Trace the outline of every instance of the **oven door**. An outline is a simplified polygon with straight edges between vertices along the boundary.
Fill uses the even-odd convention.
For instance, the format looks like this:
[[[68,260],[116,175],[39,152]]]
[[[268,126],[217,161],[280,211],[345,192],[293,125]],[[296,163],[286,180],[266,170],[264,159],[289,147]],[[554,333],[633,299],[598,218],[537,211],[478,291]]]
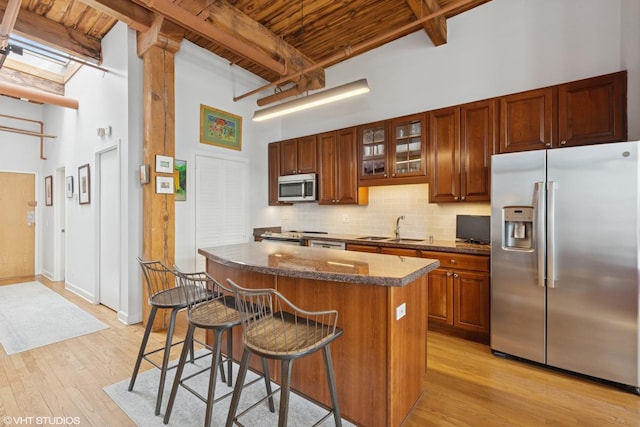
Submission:
[[[288,245],[302,246],[303,244],[303,239],[289,238],[267,237],[262,237],[262,242],[276,243]]]

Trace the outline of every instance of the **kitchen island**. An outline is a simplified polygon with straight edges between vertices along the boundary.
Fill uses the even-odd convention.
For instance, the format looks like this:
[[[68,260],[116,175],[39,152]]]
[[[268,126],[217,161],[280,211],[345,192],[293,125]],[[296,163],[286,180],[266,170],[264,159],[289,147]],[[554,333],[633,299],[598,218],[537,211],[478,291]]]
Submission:
[[[437,260],[284,245],[273,243],[251,243],[199,249],[199,253],[207,258],[207,272],[222,283],[229,277],[241,286],[249,288],[275,288],[301,308],[311,311],[333,309],[338,311],[338,326],[344,330],[344,335],[331,344],[340,406],[343,418],[364,426],[399,426],[407,416],[423,392],[423,378],[426,368],[427,299],[427,273],[438,266]],[[330,403],[322,356],[319,352],[295,361],[292,378],[292,388],[327,407]],[[241,331],[235,328],[233,356],[238,359],[242,352]],[[270,366],[272,379],[279,381],[280,368],[274,364]],[[252,368],[260,370],[259,358],[253,357]]]

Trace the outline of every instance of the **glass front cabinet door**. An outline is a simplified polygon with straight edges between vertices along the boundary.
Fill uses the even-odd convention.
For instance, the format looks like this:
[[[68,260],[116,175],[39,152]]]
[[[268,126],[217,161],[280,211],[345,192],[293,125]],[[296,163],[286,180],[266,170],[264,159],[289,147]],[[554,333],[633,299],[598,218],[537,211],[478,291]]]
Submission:
[[[391,130],[392,128],[391,151],[392,166],[391,174],[392,178],[420,176],[426,176],[426,161],[425,124],[424,114],[418,114],[392,120]]]
[[[388,176],[387,145],[388,132],[387,127],[387,122],[379,122],[361,126],[359,134],[359,149],[360,165],[359,180],[383,179]]]

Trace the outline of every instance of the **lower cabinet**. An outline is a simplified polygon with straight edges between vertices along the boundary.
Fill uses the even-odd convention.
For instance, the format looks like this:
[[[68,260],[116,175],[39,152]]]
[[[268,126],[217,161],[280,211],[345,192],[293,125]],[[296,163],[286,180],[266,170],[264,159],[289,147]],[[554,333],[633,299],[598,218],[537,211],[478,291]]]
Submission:
[[[428,320],[430,329],[448,333],[479,342],[488,343],[490,330],[490,290],[489,257],[475,255],[421,251],[420,256],[427,258],[439,259],[440,267],[429,273],[428,308]]]
[[[428,276],[428,299],[427,304],[429,329],[470,340],[488,344],[490,337],[490,256],[419,250],[373,245],[366,245],[347,243],[346,250],[377,253],[401,256],[415,256],[440,260],[440,267],[430,272]]]

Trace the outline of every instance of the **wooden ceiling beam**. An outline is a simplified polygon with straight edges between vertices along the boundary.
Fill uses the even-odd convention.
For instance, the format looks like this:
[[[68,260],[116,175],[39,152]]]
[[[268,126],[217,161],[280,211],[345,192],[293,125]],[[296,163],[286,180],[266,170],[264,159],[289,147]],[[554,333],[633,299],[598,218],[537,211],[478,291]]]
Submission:
[[[151,11],[129,0],[80,0],[85,4],[123,22],[136,31],[143,32],[147,31],[152,26],[155,16]]]
[[[102,53],[100,40],[96,38],[82,33],[27,10],[21,9],[15,24],[13,32],[19,35],[42,44],[56,49],[78,58],[95,63],[101,63],[102,59]],[[7,9],[7,0],[0,0],[0,11],[4,14]]]
[[[64,84],[59,81],[59,75],[57,80],[52,80],[46,77],[32,73],[27,73],[22,70],[18,70],[10,66],[10,58],[8,58],[0,71],[0,81],[4,82],[32,88],[57,95],[64,96]]]
[[[325,73],[323,68],[311,68],[315,63],[297,49],[279,37],[270,30],[234,7],[225,0],[209,0],[210,5],[200,14],[209,22],[230,35],[258,48],[274,58],[282,59],[287,65],[289,74],[303,72],[302,78],[295,82],[298,86],[298,90],[302,91],[325,88]],[[308,72],[304,71],[309,68]]]
[[[423,23],[423,28],[435,46],[446,44],[447,40],[447,31],[446,18],[444,15],[440,15]],[[418,20],[424,16],[432,14],[440,10],[439,4],[437,0],[405,0]]]

